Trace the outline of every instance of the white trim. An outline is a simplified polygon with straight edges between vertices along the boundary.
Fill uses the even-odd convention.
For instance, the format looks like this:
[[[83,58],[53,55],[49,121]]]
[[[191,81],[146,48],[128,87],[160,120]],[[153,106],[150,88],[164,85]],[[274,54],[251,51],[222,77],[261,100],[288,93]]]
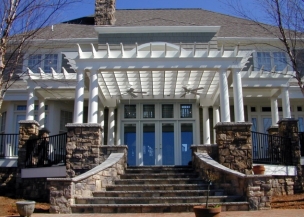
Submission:
[[[127,33],[163,33],[184,32],[188,32],[186,33],[193,32],[212,32],[216,33],[220,30],[221,26],[126,26],[122,27],[104,26],[98,26],[94,27],[96,32],[100,34],[106,34]]]
[[[22,169],[21,172],[21,178],[53,178],[62,177],[66,177],[66,166],[54,166],[52,167],[33,168]]]

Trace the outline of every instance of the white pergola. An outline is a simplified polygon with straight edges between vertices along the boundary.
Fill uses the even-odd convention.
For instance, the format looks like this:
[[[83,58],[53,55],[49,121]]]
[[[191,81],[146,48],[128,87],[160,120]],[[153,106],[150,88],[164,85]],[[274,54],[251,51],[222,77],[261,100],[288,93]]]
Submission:
[[[74,106],[74,123],[82,123],[84,99],[88,97],[88,123],[98,123],[98,106],[99,101],[105,106],[109,106],[109,126],[114,125],[114,108],[119,99],[127,99],[131,96],[124,95],[130,86],[136,91],[147,93],[139,94],[135,100],[148,99],[152,100],[167,99],[179,99],[183,93],[183,86],[193,89],[203,87],[204,89],[198,90],[199,96],[190,94],[185,96],[186,99],[198,99],[203,109],[204,139],[206,144],[210,143],[208,107],[213,105],[215,122],[230,122],[229,87],[233,86],[235,122],[244,122],[243,88],[271,88],[271,95],[275,95],[279,91],[283,91],[284,117],[290,117],[288,89],[289,73],[275,74],[250,69],[246,72],[241,71],[248,61],[253,51],[240,51],[237,46],[234,50],[227,50],[223,47],[219,50],[212,50],[208,45],[206,49],[197,49],[193,43],[193,49],[185,50],[180,46],[162,42],[158,43],[148,43],[139,46],[136,44],[134,49],[126,51],[122,43],[119,50],[112,50],[108,44],[106,50],[97,51],[92,43],[90,51],[83,51],[82,47],[78,45],[78,52],[67,52],[63,53],[77,73],[68,73],[63,68],[63,73],[57,73],[53,69],[51,74],[47,74],[40,70],[40,74],[29,71],[28,83],[35,79],[35,84],[53,87],[53,95],[58,91],[62,97],[65,88],[68,98],[73,93],[75,97]],[[33,99],[34,87],[40,95],[48,94],[43,90],[29,85],[27,120],[33,119]],[[271,107],[277,107],[277,101],[274,97],[271,101]],[[217,102],[219,97],[221,120],[219,118]],[[278,120],[278,113],[273,113],[273,121]],[[109,135],[113,135],[114,127],[110,128]],[[85,97],[85,86],[90,91]],[[54,81],[61,81],[56,86]],[[228,76],[233,78],[227,80]],[[45,103],[41,103],[42,108]]]

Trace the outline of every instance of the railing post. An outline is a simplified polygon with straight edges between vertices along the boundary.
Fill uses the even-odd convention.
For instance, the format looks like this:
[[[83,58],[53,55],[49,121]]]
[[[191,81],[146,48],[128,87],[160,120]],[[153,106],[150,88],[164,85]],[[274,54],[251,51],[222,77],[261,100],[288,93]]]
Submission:
[[[295,191],[301,192],[303,190],[302,177],[302,176],[301,155],[299,143],[298,126],[298,120],[291,118],[284,118],[278,122],[279,126],[279,136],[285,137],[286,138],[290,138],[290,143],[286,149],[291,151],[292,165],[296,166],[297,172],[297,177],[295,181]]]

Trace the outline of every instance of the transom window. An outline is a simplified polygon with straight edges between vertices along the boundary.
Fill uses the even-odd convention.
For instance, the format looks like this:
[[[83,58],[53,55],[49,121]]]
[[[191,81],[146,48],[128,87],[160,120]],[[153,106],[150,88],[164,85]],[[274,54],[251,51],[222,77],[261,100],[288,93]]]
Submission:
[[[264,70],[269,71],[271,71],[274,66],[276,66],[276,71],[281,71],[285,69],[287,65],[287,60],[285,52],[256,52],[256,62],[255,64],[256,70],[260,70],[264,65]]]
[[[180,107],[180,112],[181,116],[179,117],[184,118],[192,118],[192,105],[190,104],[181,104]]]
[[[28,68],[35,73],[39,73],[39,67],[42,68],[45,73],[50,73],[52,72],[51,68],[55,69],[56,71],[58,68],[58,54],[36,54],[32,55],[29,55],[28,62]]]
[[[143,118],[155,118],[155,105],[143,105]]]
[[[124,118],[136,118],[136,105],[125,105],[124,108]]]
[[[162,118],[174,118],[174,108],[173,104],[163,104],[162,107]]]

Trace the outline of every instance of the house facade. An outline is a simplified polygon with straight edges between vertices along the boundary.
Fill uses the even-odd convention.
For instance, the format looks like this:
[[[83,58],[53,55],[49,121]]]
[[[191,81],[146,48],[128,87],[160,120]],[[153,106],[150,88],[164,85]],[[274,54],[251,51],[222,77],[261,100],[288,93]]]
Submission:
[[[128,145],[128,165],[187,165],[191,159],[191,144],[215,144],[215,134],[213,127],[219,122],[252,122],[252,131],[267,133],[268,127],[275,126],[281,118],[298,118],[299,131],[304,131],[304,109],[303,96],[295,81],[286,53],[282,51],[279,39],[270,34],[252,26],[251,21],[199,9],[133,10],[118,10],[96,6],[96,17],[86,17],[47,27],[37,35],[28,51],[24,56],[22,71],[26,72],[7,90],[1,110],[1,133],[18,133],[20,120],[37,120],[41,128],[47,128],[52,136],[65,132],[67,123],[83,124],[101,124],[103,131],[102,145]],[[13,147],[5,149],[8,156],[14,155]],[[106,16],[102,16],[104,10],[111,11]]]

